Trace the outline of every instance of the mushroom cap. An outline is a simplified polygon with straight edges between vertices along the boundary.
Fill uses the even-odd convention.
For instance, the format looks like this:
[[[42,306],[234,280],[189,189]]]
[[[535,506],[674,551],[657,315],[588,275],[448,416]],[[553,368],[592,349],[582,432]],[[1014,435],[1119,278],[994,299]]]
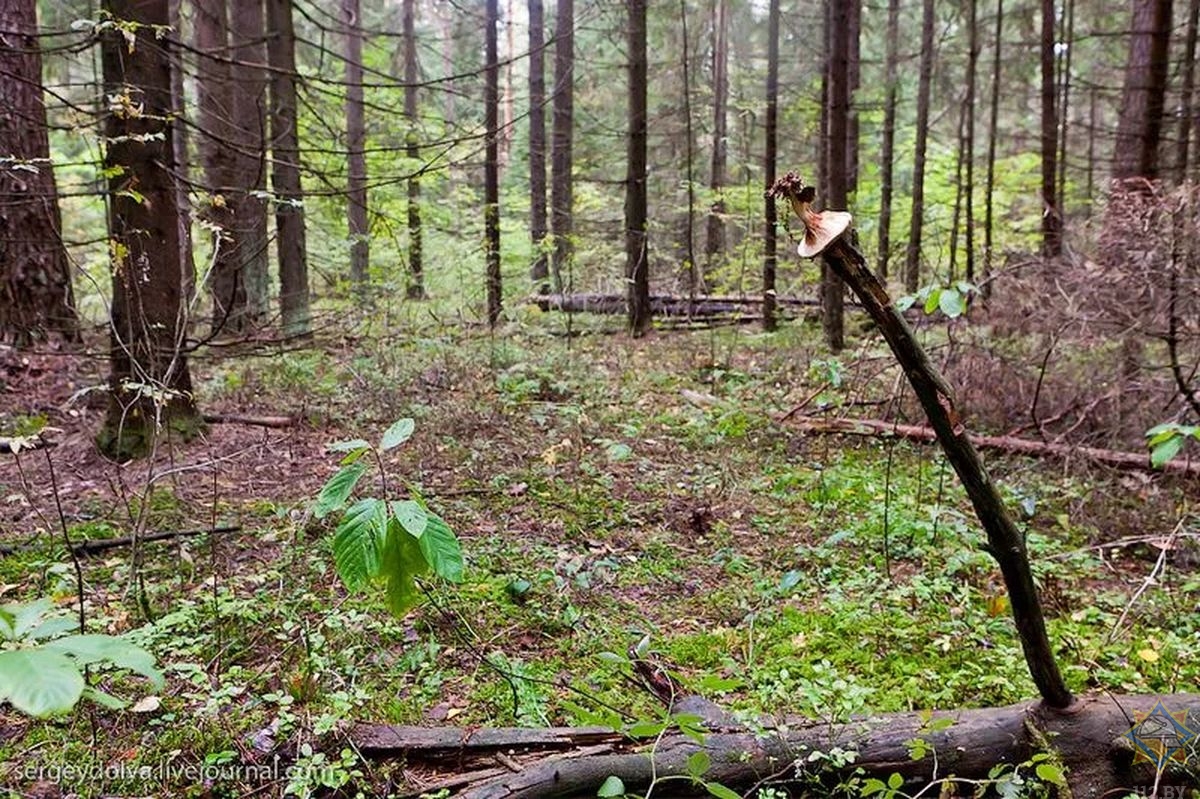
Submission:
[[[807,215],[805,222],[806,231],[803,241],[799,244],[797,251],[801,258],[815,258],[823,252],[829,245],[840,237],[850,226],[852,222],[852,216],[849,212],[841,211],[826,211]]]

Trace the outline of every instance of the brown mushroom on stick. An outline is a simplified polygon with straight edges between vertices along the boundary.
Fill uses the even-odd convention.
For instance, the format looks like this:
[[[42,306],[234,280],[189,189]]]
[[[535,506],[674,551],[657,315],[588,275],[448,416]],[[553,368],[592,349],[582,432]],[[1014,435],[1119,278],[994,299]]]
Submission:
[[[771,196],[787,199],[805,226],[805,237],[797,252],[803,257],[824,256],[825,262],[858,296],[906,374],[947,457],[962,482],[988,538],[984,549],[998,562],[1007,588],[1014,620],[1023,647],[1026,663],[1046,705],[1059,709],[1069,708],[1075,701],[1062,678],[1049,640],[1022,533],[1013,521],[986,470],[957,411],[951,389],[932,363],[877,277],[868,268],[864,257],[846,236],[852,216],[844,211],[814,212],[815,189],[806,186],[797,174],[789,171],[768,190]]]

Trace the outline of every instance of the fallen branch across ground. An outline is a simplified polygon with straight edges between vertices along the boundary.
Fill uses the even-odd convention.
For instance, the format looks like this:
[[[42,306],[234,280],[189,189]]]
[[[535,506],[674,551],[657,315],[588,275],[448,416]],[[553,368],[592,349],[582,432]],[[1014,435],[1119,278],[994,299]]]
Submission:
[[[1009,436],[970,435],[970,439],[978,448],[1037,457],[1056,457],[1065,459],[1079,457],[1114,468],[1150,472],[1160,471],[1172,474],[1188,476],[1200,476],[1200,464],[1189,460],[1171,460],[1158,470],[1151,466],[1149,454],[1050,443]],[[932,443],[938,439],[930,427],[898,424],[874,419],[825,418],[802,416],[794,418],[792,424],[803,432],[817,434],[835,434],[879,437],[894,436],[908,440]]]
[[[233,424],[274,428],[288,428],[298,424],[298,418],[291,416],[258,416],[238,414],[203,414],[203,420],[208,424]]]
[[[593,797],[610,776],[620,777],[627,792],[643,794],[656,779],[655,796],[701,795],[705,790],[689,779],[689,758],[703,751],[710,765],[701,779],[720,783],[744,795],[767,784],[819,794],[854,777],[886,780],[898,773],[909,796],[934,781],[955,778],[966,795],[999,764],[1020,768],[1025,779],[1039,779],[1029,761],[1038,752],[1050,755],[1044,762],[1064,772],[1074,799],[1095,799],[1141,791],[1146,796],[1156,783],[1156,764],[1137,756],[1139,743],[1150,748],[1174,741],[1160,729],[1168,714],[1188,730],[1200,729],[1200,695],[1118,696],[1104,694],[1081,697],[1079,703],[1062,712],[1033,701],[999,708],[879,715],[843,723],[791,720],[785,725],[758,731],[728,726],[710,731],[701,743],[672,731],[656,741],[632,741],[604,728],[494,729],[429,728],[361,725],[351,730],[350,739],[356,749],[372,759],[404,758],[412,794],[447,788],[467,799],[543,799],[547,797]],[[1159,784],[1197,786],[1195,773],[1181,770],[1168,762]],[[827,756],[836,749],[856,753],[841,762]],[[915,753],[912,742],[919,739],[927,743]]]
[[[240,525],[219,525],[218,526],[191,529],[145,533],[135,538],[138,543],[154,542],[208,534],[222,534],[236,532],[242,529]],[[89,555],[108,550],[133,545],[135,536],[123,536],[106,539],[96,539],[72,544],[72,551],[78,555]],[[32,544],[15,545],[0,545],[0,555],[10,555],[16,552],[30,548]]]
[[[668,316],[700,317],[723,315],[738,315],[750,308],[761,307],[762,297],[710,296],[698,296],[694,298],[670,295],[650,295],[651,314],[657,317]],[[622,314],[626,312],[626,296],[618,294],[583,293],[585,294],[570,294],[534,295],[528,300],[544,311],[559,311],[575,313]],[[784,307],[819,307],[820,303],[815,299],[788,297],[776,298],[777,305]]]

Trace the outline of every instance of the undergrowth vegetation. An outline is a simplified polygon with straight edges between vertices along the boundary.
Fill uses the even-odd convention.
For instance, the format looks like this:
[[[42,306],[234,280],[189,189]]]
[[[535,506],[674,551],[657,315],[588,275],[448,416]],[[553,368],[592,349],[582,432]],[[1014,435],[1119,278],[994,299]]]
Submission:
[[[802,326],[770,335],[734,330],[665,335],[639,342],[600,334],[558,338],[515,321],[502,339],[436,329],[382,341],[378,357],[315,347],[265,360],[211,362],[200,368],[207,406],[287,408],[305,420],[297,430],[247,434],[239,455],[125,498],[87,490],[65,494],[67,538],[75,542],[121,536],[136,516],[152,531],[238,523],[239,531],[110,549],[81,560],[88,632],[114,634],[154,654],[167,682],[161,696],[116,713],[85,705],[73,714],[39,721],[0,708],[0,752],[6,786],[23,790],[36,775],[55,775],[83,796],[168,790],[175,795],[242,796],[250,767],[269,769],[279,788],[301,796],[332,787],[383,796],[400,766],[372,766],[346,747],[343,736],[352,721],[480,725],[625,724],[662,714],[618,662],[638,642],[689,688],[735,711],[841,719],[863,712],[993,705],[1034,697],[998,574],[960,487],[935,449],[899,442],[800,436],[775,419],[818,390],[806,413],[834,413],[863,395],[865,379],[807,350],[815,334]],[[1200,682],[1200,579],[1195,578],[1195,486],[1132,475],[1070,471],[1053,462],[988,458],[1026,537],[1070,688],[1139,692],[1186,690]],[[338,575],[338,502],[313,502],[337,466],[323,448],[333,438],[373,440],[397,418],[413,419],[376,449],[364,441],[345,444],[361,497],[378,497],[387,535],[403,536],[415,517],[442,520],[460,536],[463,563],[433,567],[457,585],[422,578],[393,607],[419,606],[399,618],[386,612],[378,592],[347,593]],[[4,601],[27,602],[45,596],[68,608],[77,596],[73,568],[51,514],[33,513],[4,543],[20,545],[0,565]],[[9,501],[43,506],[32,454],[0,476]],[[88,676],[96,691],[137,699],[146,683],[110,669]],[[180,463],[205,461],[212,453],[196,444],[172,453]],[[272,484],[261,476],[277,466],[284,476]],[[370,562],[350,582],[369,580]]]

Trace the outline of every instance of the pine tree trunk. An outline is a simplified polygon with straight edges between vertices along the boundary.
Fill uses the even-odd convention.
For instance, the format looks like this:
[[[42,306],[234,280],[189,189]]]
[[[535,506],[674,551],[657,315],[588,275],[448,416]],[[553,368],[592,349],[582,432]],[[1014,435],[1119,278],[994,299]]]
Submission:
[[[695,141],[692,108],[691,51],[687,18],[688,13],[687,0],[680,0],[680,23],[682,35],[682,67],[683,87],[682,91],[685,135],[686,211],[684,233],[684,250],[686,265],[686,283],[689,297],[694,297],[699,292],[705,291],[695,252]]]
[[[110,405],[97,443],[107,455],[121,460],[150,452],[161,428],[188,438],[203,426],[193,399],[191,380],[183,345],[187,330],[186,286],[191,285],[180,258],[180,224],[173,173],[175,153],[170,113],[172,107],[171,40],[156,38],[155,30],[170,23],[169,0],[105,0],[104,9],[114,20],[136,23],[132,48],[119,30],[109,30],[100,39],[105,96],[124,98],[130,89],[138,93],[129,100],[143,108],[142,115],[107,115],[104,132],[109,141],[104,164],[109,177],[108,219],[111,240],[113,291],[111,311]],[[127,190],[135,186],[138,197]]]
[[[996,152],[998,139],[998,125],[999,99],[1002,82],[1002,37],[1004,13],[1002,0],[996,0],[995,27],[993,46],[993,64],[990,93],[990,110],[984,198],[985,209],[984,230],[984,260],[982,276],[982,293],[985,298],[991,295],[991,278],[994,266],[993,259],[994,226],[993,221]]]
[[[291,0],[266,0],[268,33],[267,44],[268,62],[270,66],[270,128],[272,147],[272,187],[275,198],[275,222],[280,281],[280,306],[283,328],[287,335],[304,335],[310,331],[311,319],[307,263],[306,232],[297,123],[295,40]]]
[[[722,193],[727,180],[726,174],[728,137],[727,108],[729,87],[728,80],[728,7],[730,0],[714,0],[713,13],[713,47],[712,70],[713,94],[713,137],[709,186],[715,198],[711,204],[707,220],[705,250],[704,283],[711,288],[713,282],[712,276],[717,264],[718,256],[725,250],[724,221],[725,205]]]
[[[1158,150],[1160,142],[1168,72],[1171,0],[1134,0],[1129,48],[1114,154],[1113,178],[1119,182],[1138,178],[1154,181],[1158,176]]]
[[[0,109],[0,158],[12,158],[15,162],[0,167],[0,270],[0,340],[23,345],[58,334],[74,341],[78,336],[69,263],[61,237],[61,223],[56,186],[50,160],[48,133],[42,94],[41,60],[35,0],[6,0],[0,7]]]
[[[975,251],[975,209],[974,202],[975,180],[975,150],[976,128],[975,107],[977,92],[978,57],[980,52],[976,0],[968,0],[969,53],[968,57],[966,98],[965,167],[966,174],[965,197],[965,264],[966,280],[972,283],[975,279],[976,266]]]
[[[267,208],[262,193],[266,189],[265,120],[267,79],[263,66],[265,62],[263,0],[231,0],[230,36],[231,52],[236,64],[232,73],[234,138],[231,143],[234,151],[236,189],[232,194],[234,244],[237,255],[237,275],[244,288],[237,296],[245,306],[232,308],[231,319],[235,321],[235,329],[251,329],[262,324],[268,311],[269,299]]]
[[[924,209],[924,181],[926,166],[926,157],[934,49],[934,0],[923,0],[921,47],[918,87],[916,131],[912,195],[912,208],[909,235],[906,249],[905,272],[905,288],[909,293],[917,291],[920,278],[921,249]]]
[[[848,207],[850,184],[849,164],[850,142],[851,73],[850,63],[853,49],[852,41],[857,38],[858,32],[854,24],[856,15],[850,7],[857,4],[859,0],[834,4],[831,11],[828,68],[828,150],[829,154],[827,204],[829,208],[844,209]],[[839,352],[844,346],[844,289],[842,281],[833,269],[825,268],[823,272],[822,319],[826,342],[832,351]]]
[[[1184,73],[1180,99],[1179,130],[1176,151],[1176,181],[1181,184],[1186,180],[1188,172],[1190,142],[1195,121],[1194,98],[1198,25],[1200,21],[1200,0],[1190,0],[1185,38],[1185,56],[1183,64]]]
[[[410,280],[406,294],[409,299],[422,299],[426,296],[423,278],[423,248],[419,176],[415,173],[420,156],[419,139],[420,123],[417,85],[419,78],[415,29],[415,0],[403,0],[405,100],[405,114],[408,125],[406,136],[406,155],[410,162],[409,168],[415,172],[407,181],[407,222],[409,242],[409,262]]]
[[[544,51],[544,12],[542,0],[528,0],[529,32],[529,121],[530,227],[533,256],[531,275],[535,291],[540,294],[547,294],[550,290],[548,260],[544,245],[547,233],[546,216],[547,212],[546,159]]]
[[[1059,90],[1059,146],[1057,163],[1058,167],[1058,183],[1057,194],[1060,211],[1061,224],[1065,226],[1065,220],[1067,209],[1066,186],[1070,124],[1070,113],[1072,57],[1075,48],[1074,37],[1074,24],[1075,4],[1074,0],[1067,0],[1063,12],[1063,45],[1060,49]]]
[[[1058,132],[1055,69],[1055,0],[1042,0],[1040,65],[1041,69],[1041,126],[1042,254],[1043,258],[1058,258],[1062,253],[1061,226],[1061,216],[1056,194]]]
[[[369,230],[366,163],[365,156],[365,125],[363,95],[363,69],[362,56],[363,34],[361,26],[359,0],[342,0],[341,8],[345,34],[345,67],[346,99],[345,104],[348,165],[347,210],[350,245],[350,278],[359,295],[367,293],[369,275]]]
[[[632,336],[641,336],[651,328],[647,218],[647,39],[646,0],[630,0],[626,5],[628,11],[629,103],[628,123],[629,127],[625,213],[626,275],[628,287],[628,325]]]
[[[886,39],[885,92],[881,155],[881,200],[878,237],[878,274],[885,283],[888,277],[891,244],[890,233],[892,210],[894,167],[894,153],[898,82],[899,0],[888,0],[888,14]]]
[[[563,289],[564,274],[569,274],[571,260],[573,256],[573,187],[572,172],[574,60],[574,0],[558,0],[555,41],[555,69],[551,151],[552,173],[551,198],[551,232],[554,243],[552,269],[555,291],[560,294]]]
[[[489,326],[494,328],[499,320],[502,309],[500,259],[499,180],[499,87],[498,43],[499,5],[498,0],[486,0],[485,59],[485,116],[486,134],[485,159],[485,191],[484,204],[487,312]]]
[[[775,184],[777,169],[778,82],[780,0],[770,0],[768,15],[768,55],[766,89],[764,164],[765,202],[764,215],[763,308],[763,330],[772,331],[777,328],[776,282],[777,258],[777,210],[775,196],[769,189]]]

